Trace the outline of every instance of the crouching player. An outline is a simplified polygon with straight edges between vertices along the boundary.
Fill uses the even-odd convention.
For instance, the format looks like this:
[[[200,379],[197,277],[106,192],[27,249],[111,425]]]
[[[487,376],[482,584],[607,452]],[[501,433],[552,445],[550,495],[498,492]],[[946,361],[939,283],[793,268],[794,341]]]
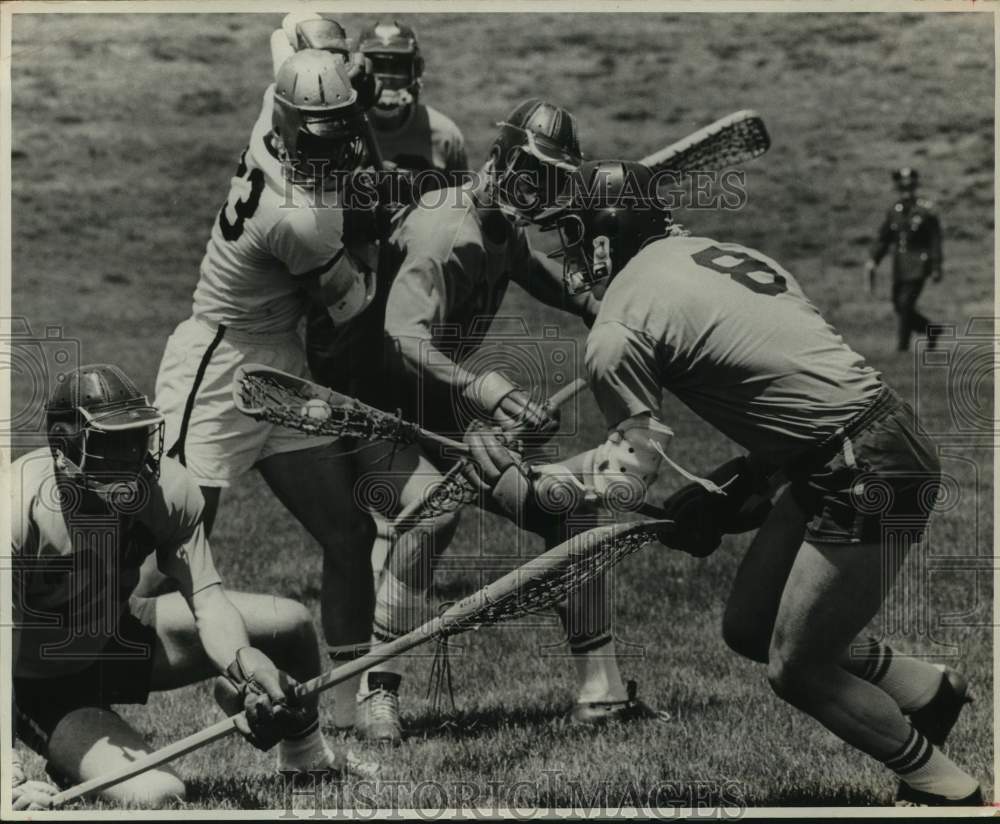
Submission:
[[[741,245],[690,236],[671,224],[670,214],[651,193],[651,172],[639,164],[606,160],[581,166],[565,206],[544,217],[560,233],[568,281],[593,289],[602,302],[587,343],[586,357],[591,385],[610,431],[607,443],[576,458],[573,473],[599,494],[616,482],[641,488],[657,475],[672,433],[657,417],[664,388],[754,457],[720,469],[712,483],[692,485],[667,502],[662,514],[679,522],[663,542],[702,556],[718,547],[721,532],[760,527],[739,569],[725,612],[723,638],[739,654],[767,665],[768,681],[779,696],[816,719],[840,738],[884,764],[898,776],[897,805],[980,805],[983,797],[978,782],[940,751],[967,698],[965,681],[957,672],[897,653],[879,641],[859,635],[878,612],[909,550],[920,542],[940,483],[940,467],[934,444],[918,432],[913,412],[817,312],[792,275],[769,257]],[[528,517],[540,517],[529,473],[481,432],[476,437],[480,478],[504,509],[517,511],[530,500]],[[779,471],[790,482],[770,508],[754,475]],[[553,510],[555,497],[549,496],[542,509]]]
[[[143,735],[111,709],[112,704],[144,704],[150,691],[175,689],[217,675],[216,697],[228,715],[247,710],[241,733],[262,750],[277,744],[279,769],[353,770],[371,776],[375,768],[331,751],[320,730],[316,698],[298,699],[293,688],[320,672],[319,648],[310,613],[297,601],[265,595],[224,591],[202,525],[204,502],[195,479],[177,462],[162,456],[163,417],[118,367],[103,364],[82,367],[70,375],[46,403],[49,449],[37,449],[13,463],[14,718],[18,737],[47,759],[47,770],[60,784],[75,784],[106,774],[150,751]],[[155,807],[186,794],[184,783],[171,768],[161,766],[104,791],[104,798]],[[179,591],[149,599],[132,595],[145,557],[153,555],[161,572],[176,582]],[[15,762],[14,807],[46,806],[55,788],[42,782],[27,782]]]
[[[476,356],[513,280],[540,301],[592,322],[597,304],[588,294],[578,299],[564,296],[560,268],[531,246],[522,224],[550,201],[582,158],[575,118],[564,108],[533,98],[521,103],[503,120],[476,183],[426,197],[394,218],[394,229],[381,252],[379,298],[364,319],[341,336],[331,324],[310,324],[307,347],[311,369],[319,381],[335,387],[348,385],[360,399],[386,410],[396,410],[434,431],[455,436],[474,418],[530,435],[536,442],[558,430],[559,419],[498,371],[477,370]],[[640,701],[619,674],[610,624],[610,599],[602,579],[560,610],[577,675],[577,697],[570,715],[572,721],[585,724],[662,717]],[[388,642],[421,624],[428,616],[426,598],[435,565],[455,530],[458,512],[439,513],[402,533],[389,555],[377,592],[373,643]],[[363,738],[398,743],[402,736],[398,705],[401,659],[376,665],[363,682],[356,729]],[[452,462],[453,457],[393,449],[390,460],[400,480],[399,500],[404,507],[441,479],[436,468]],[[391,450],[365,450],[370,471],[388,465]],[[553,545],[569,535],[552,529],[544,536]]]

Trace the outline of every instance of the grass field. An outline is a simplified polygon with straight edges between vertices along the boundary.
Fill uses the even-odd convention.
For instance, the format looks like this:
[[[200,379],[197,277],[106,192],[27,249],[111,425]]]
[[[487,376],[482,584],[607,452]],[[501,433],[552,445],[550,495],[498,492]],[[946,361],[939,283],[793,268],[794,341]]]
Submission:
[[[952,492],[874,630],[898,647],[954,661],[971,677],[979,697],[954,732],[948,751],[992,789],[993,337],[993,18],[990,14],[439,15],[413,17],[428,59],[424,98],[454,118],[466,134],[473,164],[484,158],[496,121],[524,96],[543,95],[577,113],[586,154],[637,158],[734,109],[756,107],[769,123],[774,148],[747,169],[748,205],[738,212],[686,210],[677,217],[697,233],[756,246],[788,267],[827,317],[918,410],[923,427],[937,436]],[[281,17],[266,15],[17,15],[13,35],[13,311],[38,335],[51,325],[80,342],[83,361],[116,361],[151,391],[163,345],[174,325],[188,315],[200,256],[271,72],[266,39]],[[633,806],[711,796],[727,807],[890,803],[891,776],[773,696],[761,668],[734,657],[720,640],[720,612],[746,539],[738,538],[704,561],[650,548],[624,563],[617,577],[617,629],[626,677],[638,678],[641,695],[674,715],[673,723],[581,732],[558,723],[571,698],[572,670],[555,621],[488,630],[460,639],[454,654],[461,723],[443,728],[422,691],[431,660],[418,660],[405,687],[406,722],[419,732],[385,758],[387,777],[400,783],[373,799],[377,806],[519,806]],[[903,163],[918,166],[945,226],[946,280],[922,298],[927,315],[955,326],[937,361],[895,354],[885,264],[876,300],[859,289],[867,247],[892,196],[888,170]],[[320,553],[254,475],[226,494],[213,539],[221,572],[233,588],[285,593],[318,610]],[[268,756],[230,740],[185,758],[190,808],[274,808],[286,804]],[[538,544],[496,519],[481,520],[469,512],[438,582],[438,597],[448,600],[477,586],[482,563],[497,573]],[[148,708],[125,711],[157,747],[218,719],[208,686],[202,685],[152,697]],[[704,472],[739,450],[668,398],[665,414],[678,433],[673,450],[683,465]],[[560,445],[567,455],[604,437],[595,404],[588,396],[568,416],[577,434]],[[503,313],[523,316],[534,332],[559,320],[513,287]],[[33,387],[14,373],[14,409],[27,407]],[[352,34],[369,18],[342,16]],[[576,324],[563,323],[564,334],[583,340]]]

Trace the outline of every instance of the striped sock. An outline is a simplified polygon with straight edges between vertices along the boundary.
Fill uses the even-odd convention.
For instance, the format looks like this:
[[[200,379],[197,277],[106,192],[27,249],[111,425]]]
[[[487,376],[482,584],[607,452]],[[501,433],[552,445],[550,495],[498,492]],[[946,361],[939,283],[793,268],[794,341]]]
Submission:
[[[935,695],[941,683],[942,675],[941,667],[913,657],[895,652],[890,646],[869,637],[864,643],[852,645],[849,653],[859,668],[851,670],[860,677],[878,687],[892,697],[903,712],[912,712],[926,705]]]
[[[905,744],[893,755],[884,761],[885,765],[897,775],[899,779],[914,789],[951,799],[961,799],[973,793],[979,785],[977,781],[960,768],[916,730],[912,728]]]
[[[410,586],[397,578],[388,569],[384,571],[377,593],[374,616],[374,634],[382,640],[392,640],[414,629],[430,617],[427,595],[425,591]]]
[[[346,729],[354,726],[355,720],[356,702],[355,698],[361,678],[360,673],[336,685],[332,689],[334,700],[333,714],[334,724],[337,729]],[[351,644],[339,646],[329,646],[328,652],[334,667],[353,661],[368,652],[370,646],[366,644]]]

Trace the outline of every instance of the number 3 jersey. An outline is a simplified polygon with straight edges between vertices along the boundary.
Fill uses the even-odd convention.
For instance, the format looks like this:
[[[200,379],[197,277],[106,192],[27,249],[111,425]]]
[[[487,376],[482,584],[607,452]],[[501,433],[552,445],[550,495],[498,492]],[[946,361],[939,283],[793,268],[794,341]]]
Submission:
[[[658,412],[664,387],[695,412],[744,448],[782,463],[832,432],[871,402],[881,388],[880,376],[849,347],[806,298],[795,279],[775,261],[743,246],[695,237],[673,237],[651,243],[632,259],[609,285],[587,343],[586,356],[591,385],[610,428],[631,415]]]
[[[265,92],[264,105],[230,185],[229,197],[216,217],[200,268],[200,279],[194,294],[193,316],[213,326],[222,325],[251,334],[275,334],[295,329],[304,312],[305,304],[302,288],[304,281],[331,268],[343,254],[343,214],[331,194],[292,186],[285,177],[272,141],[270,117],[274,86]]]

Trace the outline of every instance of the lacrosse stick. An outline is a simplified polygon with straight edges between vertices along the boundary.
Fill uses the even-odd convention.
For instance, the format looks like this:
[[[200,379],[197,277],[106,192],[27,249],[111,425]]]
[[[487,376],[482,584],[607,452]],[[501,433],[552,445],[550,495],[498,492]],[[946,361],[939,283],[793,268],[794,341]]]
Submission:
[[[389,525],[391,532],[398,535],[411,520],[417,520],[426,515],[432,516],[450,512],[476,500],[478,493],[469,486],[462,474],[468,463],[468,459],[463,459],[451,466],[439,483],[434,486],[426,496],[419,497],[406,506],[393,520]],[[552,395],[544,404],[545,409],[550,412],[558,409],[575,396],[587,386],[586,379],[578,378]],[[508,434],[515,436],[526,433],[524,428],[509,430]]]
[[[544,611],[563,600],[573,591],[670,530],[673,521],[659,520],[602,526],[580,534],[529,561],[453,605],[442,614],[396,640],[380,645],[365,655],[303,683],[296,690],[302,698],[323,691],[432,639],[443,639],[457,634]],[[223,720],[108,774],[82,783],[53,796],[53,806],[59,806],[85,795],[101,791],[200,748],[233,732],[241,713]]]
[[[259,364],[246,364],[237,368],[233,383],[233,396],[237,410],[251,417],[312,435],[328,435],[332,437],[353,437],[365,440],[389,440],[401,443],[432,442],[465,455],[470,451],[467,445],[425,429],[400,417],[372,407],[358,400],[294,375]]]
[[[770,146],[770,138],[763,120],[757,112],[748,109],[735,112],[712,123],[676,142],[645,157],[639,161],[655,172],[666,169],[676,171],[717,170],[753,160],[766,152]]]

